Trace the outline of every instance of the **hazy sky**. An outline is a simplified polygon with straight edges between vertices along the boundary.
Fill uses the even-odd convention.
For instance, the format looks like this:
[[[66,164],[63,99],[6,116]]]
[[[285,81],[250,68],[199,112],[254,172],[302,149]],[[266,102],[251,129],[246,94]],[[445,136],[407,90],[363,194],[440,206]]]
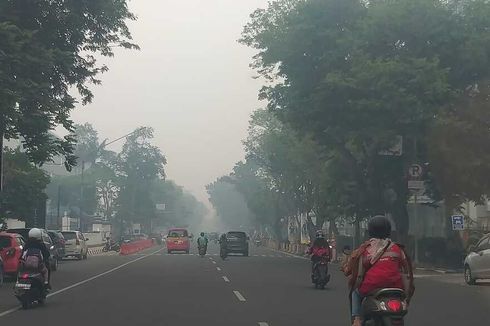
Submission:
[[[131,9],[138,17],[138,21],[129,24],[135,40],[141,47],[141,51],[117,51],[116,56],[107,62],[111,70],[102,76],[103,85],[93,88],[95,96],[93,103],[75,110],[72,116],[77,123],[90,122],[99,130],[100,138],[116,139],[139,126],[152,126],[155,130],[155,144],[161,148],[168,158],[167,177],[176,181],[203,201],[208,200],[204,186],[218,177],[229,172],[235,162],[243,158],[243,147],[240,141],[245,137],[250,113],[260,105],[257,100],[257,93],[261,83],[253,79],[254,73],[248,66],[254,52],[236,42],[253,9],[266,6],[266,0],[133,0],[128,3]],[[114,145],[111,149],[120,149]]]

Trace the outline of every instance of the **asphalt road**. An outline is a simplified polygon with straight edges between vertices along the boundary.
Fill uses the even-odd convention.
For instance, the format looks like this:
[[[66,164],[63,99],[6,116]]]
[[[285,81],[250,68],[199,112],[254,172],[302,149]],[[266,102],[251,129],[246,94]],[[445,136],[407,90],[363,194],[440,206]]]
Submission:
[[[63,325],[77,326],[98,325],[138,326],[151,325],[200,325],[227,326],[231,325],[294,326],[300,325],[317,326],[349,325],[348,307],[345,280],[335,264],[331,266],[332,280],[326,290],[315,290],[309,282],[310,265],[307,260],[261,248],[251,248],[251,257],[233,256],[223,262],[217,255],[217,248],[210,247],[210,254],[204,258],[194,255],[177,254],[169,255],[161,248],[153,248],[140,254],[123,257],[115,255],[89,257],[88,261],[65,261],[53,276],[53,291],[45,306],[26,310],[17,310],[18,305],[12,293],[12,283],[6,283],[0,291],[0,324],[5,325],[27,325],[31,323],[54,326]],[[488,313],[490,306],[490,284],[475,286],[465,286],[460,275],[425,274],[417,277],[417,288],[415,297],[406,320],[406,325],[484,325],[488,323]]]

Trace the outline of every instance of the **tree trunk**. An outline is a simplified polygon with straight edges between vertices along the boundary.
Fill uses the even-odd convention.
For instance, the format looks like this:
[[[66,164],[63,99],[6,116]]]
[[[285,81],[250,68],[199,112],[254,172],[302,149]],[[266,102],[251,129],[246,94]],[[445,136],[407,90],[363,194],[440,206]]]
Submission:
[[[339,231],[336,224],[336,218],[330,218],[329,221],[329,237],[332,238],[332,236],[338,237],[337,236],[339,235]]]

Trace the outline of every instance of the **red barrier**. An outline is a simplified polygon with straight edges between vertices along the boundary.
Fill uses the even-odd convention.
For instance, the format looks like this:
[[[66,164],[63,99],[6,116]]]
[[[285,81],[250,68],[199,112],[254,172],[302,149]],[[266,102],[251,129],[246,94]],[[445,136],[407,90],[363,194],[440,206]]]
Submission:
[[[147,239],[149,240],[139,240],[127,243],[124,243],[121,245],[120,252],[121,255],[127,255],[131,254],[136,253],[145,249],[147,249],[153,246],[154,245],[152,239]]]

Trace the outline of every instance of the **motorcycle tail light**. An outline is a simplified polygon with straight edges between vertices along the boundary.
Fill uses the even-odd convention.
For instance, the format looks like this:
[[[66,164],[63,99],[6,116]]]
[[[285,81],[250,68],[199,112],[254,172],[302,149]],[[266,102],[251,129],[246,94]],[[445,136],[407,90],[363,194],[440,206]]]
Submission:
[[[29,274],[28,273],[24,273],[21,275],[21,279],[28,279],[29,278]]]
[[[386,305],[390,311],[395,312],[400,312],[402,309],[402,302],[399,300],[392,299],[387,301]]]

